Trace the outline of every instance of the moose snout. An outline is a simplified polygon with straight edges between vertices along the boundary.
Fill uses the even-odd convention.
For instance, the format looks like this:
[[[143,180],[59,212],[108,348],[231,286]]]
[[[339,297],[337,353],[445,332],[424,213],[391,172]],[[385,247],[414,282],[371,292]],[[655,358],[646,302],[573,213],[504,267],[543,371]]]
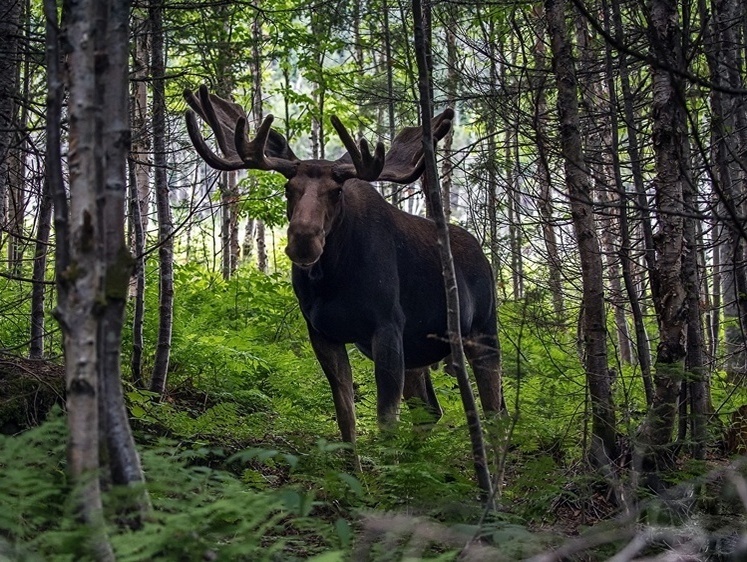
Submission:
[[[291,223],[288,229],[288,243],[285,250],[286,253],[293,263],[302,267],[308,267],[314,264],[321,256],[324,245],[324,230],[320,227],[310,224],[297,224]]]

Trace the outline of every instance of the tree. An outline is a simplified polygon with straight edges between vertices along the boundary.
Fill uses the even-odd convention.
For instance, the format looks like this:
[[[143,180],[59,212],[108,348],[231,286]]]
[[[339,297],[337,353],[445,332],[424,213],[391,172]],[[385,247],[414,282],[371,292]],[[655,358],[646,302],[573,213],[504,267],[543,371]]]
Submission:
[[[2,78],[0,82],[0,225],[5,231],[8,218],[8,200],[11,190],[11,153],[16,143],[16,122],[17,102],[19,98],[17,81],[19,65],[19,47],[22,36],[21,17],[23,0],[11,0],[3,5],[4,9],[0,13],[0,70]]]
[[[84,1],[70,6],[64,39],[68,49],[69,113],[70,125],[68,159],[70,174],[70,196],[68,201],[60,163],[61,78],[56,6],[51,0],[44,5],[47,18],[48,110],[48,172],[55,213],[58,304],[55,313],[62,330],[65,356],[68,422],[70,438],[68,446],[69,470],[76,485],[75,506],[84,523],[91,528],[92,538],[89,555],[98,560],[114,560],[106,535],[98,474],[101,464],[100,447],[107,452],[114,484],[136,484],[144,481],[123,401],[119,369],[122,325],[132,260],[124,241],[125,171],[129,140],[127,101],[127,48],[129,5],[127,0],[106,2]],[[147,497],[141,496],[140,510],[147,508]]]
[[[421,116],[423,125],[423,157],[425,164],[425,182],[428,187],[427,195],[437,229],[439,249],[446,293],[448,334],[451,342],[451,368],[456,374],[469,429],[475,470],[483,501],[488,506],[492,506],[494,491],[489,472],[479,417],[466,370],[460,325],[459,302],[455,269],[449,241],[449,230],[444,211],[435,153],[435,145],[431,128],[432,113],[432,101],[431,76],[428,64],[430,45],[426,40],[423,19],[428,20],[431,8],[429,0],[422,5],[420,0],[413,0],[412,4],[414,21],[415,51],[418,68]]]
[[[648,472],[668,466],[667,447],[671,442],[676,413],[676,405],[685,371],[687,306],[686,291],[682,278],[684,240],[684,171],[688,166],[683,153],[686,128],[683,84],[676,72],[684,69],[684,57],[677,5],[674,0],[651,0],[649,36],[651,52],[658,64],[652,68],[653,84],[653,142],[656,172],[654,183],[657,216],[659,228],[654,237],[656,253],[656,268],[652,273],[655,277],[659,292],[654,301],[659,327],[659,341],[656,353],[653,402],[641,430],[641,445],[643,449],[643,469]]]
[[[158,220],[159,270],[159,318],[158,341],[150,387],[151,391],[161,396],[165,393],[170,356],[173,319],[174,290],[173,285],[173,227],[170,204],[168,179],[166,173],[165,119],[166,115],[165,88],[163,12],[163,2],[158,2],[151,5],[149,9],[150,28],[152,36],[151,67],[153,83],[152,116],[156,200]]]
[[[557,104],[560,123],[560,141],[564,164],[566,184],[580,260],[583,289],[582,302],[582,328],[584,351],[584,363],[592,410],[592,440],[589,454],[591,462],[598,467],[610,467],[617,458],[615,411],[612,401],[611,384],[607,362],[606,340],[607,336],[604,296],[602,259],[594,219],[590,177],[582,149],[578,109],[577,82],[565,16],[565,4],[563,0],[545,0],[546,17],[553,56],[553,69],[556,79],[558,98]]]

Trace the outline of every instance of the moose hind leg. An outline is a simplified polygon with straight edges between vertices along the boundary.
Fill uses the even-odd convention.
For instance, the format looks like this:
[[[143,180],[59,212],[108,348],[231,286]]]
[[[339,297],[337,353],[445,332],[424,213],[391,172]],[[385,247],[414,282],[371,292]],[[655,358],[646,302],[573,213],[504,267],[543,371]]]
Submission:
[[[430,376],[430,370],[427,366],[422,368],[405,370],[405,380],[403,394],[406,402],[411,409],[423,408],[428,413],[430,420],[421,422],[425,425],[430,425],[437,422],[442,416],[443,412],[437,400]]]
[[[377,417],[381,429],[391,429],[399,419],[399,409],[403,395],[404,381],[404,358],[401,332],[394,326],[389,326],[378,328],[372,340],[372,351],[377,389]]]
[[[360,462],[355,451],[356,432],[355,431],[356,421],[354,405],[354,395],[352,373],[345,345],[330,341],[308,325],[311,344],[317,358],[329,382],[332,392],[338,426],[340,430],[343,441],[351,444],[353,448],[353,459],[354,469],[360,471]]]
[[[464,347],[465,353],[474,373],[482,406],[486,415],[507,412],[502,390],[501,369],[496,336],[481,334],[466,339]]]

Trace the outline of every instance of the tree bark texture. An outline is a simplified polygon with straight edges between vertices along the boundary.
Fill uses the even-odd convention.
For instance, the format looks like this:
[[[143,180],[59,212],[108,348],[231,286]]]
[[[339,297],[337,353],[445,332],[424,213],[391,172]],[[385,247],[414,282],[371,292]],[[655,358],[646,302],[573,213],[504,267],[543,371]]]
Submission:
[[[1,78],[0,83],[0,229],[5,230],[8,213],[7,203],[10,190],[11,161],[10,156],[12,148],[15,143],[15,134],[18,91],[17,79],[20,59],[19,52],[19,44],[22,37],[21,16],[23,0],[7,0],[0,8],[0,74]]]
[[[33,281],[31,299],[31,322],[29,352],[29,359],[40,359],[44,356],[45,333],[45,313],[47,256],[49,252],[49,241],[51,229],[52,201],[50,191],[49,178],[45,177],[39,203],[37,219],[37,228],[32,277]],[[54,96],[62,96],[59,91]],[[60,103],[54,100],[54,104]],[[51,123],[59,123],[58,120]]]
[[[174,292],[173,281],[173,227],[166,170],[165,121],[166,106],[165,108],[164,63],[163,3],[157,2],[149,8],[150,27],[152,36],[151,69],[153,80],[152,118],[155,173],[155,186],[158,222],[159,264],[159,323],[157,345],[150,390],[162,397],[165,393],[171,348]]]
[[[107,30],[97,45],[98,58],[97,63],[101,74],[96,103],[102,108],[101,135],[104,165],[102,182],[97,185],[97,211],[102,234],[97,240],[99,255],[103,262],[103,281],[98,341],[98,375],[101,394],[99,409],[105,431],[109,465],[113,484],[138,487],[136,515],[147,509],[148,501],[143,489],[144,477],[130,426],[121,384],[121,350],[125,308],[134,261],[126,242],[125,228],[126,178],[131,136],[129,117],[128,59],[130,0],[111,0],[106,3],[98,1],[100,26]]]
[[[610,466],[617,458],[615,415],[611,392],[611,383],[607,362],[606,339],[607,335],[604,296],[602,260],[594,220],[589,172],[583,154],[578,111],[578,89],[565,15],[565,4],[563,0],[546,0],[545,5],[549,35],[553,54],[553,67],[558,90],[558,108],[562,151],[569,199],[581,266],[583,292],[582,301],[582,327],[584,350],[584,363],[592,409],[592,439],[590,453],[590,461],[597,466]]]
[[[745,343],[745,322],[747,318],[747,247],[744,228],[742,224],[745,208],[744,200],[747,195],[747,131],[741,130],[747,127],[747,103],[739,96],[727,93],[715,88],[711,93],[711,124],[713,131],[713,142],[714,178],[718,203],[718,211],[721,216],[726,217],[720,249],[720,262],[721,294],[723,298],[724,352],[727,358],[726,371],[734,381],[742,383],[747,375],[747,351]],[[740,36],[738,25],[740,14],[737,2],[730,0],[717,0],[711,3],[713,11],[711,24],[706,32],[706,55],[710,68],[711,79],[717,86],[737,89],[741,87],[745,64],[741,52]]]
[[[653,403],[643,424],[640,437],[643,450],[643,469],[647,472],[663,468],[668,461],[666,451],[671,442],[677,407],[677,400],[684,374],[686,324],[688,316],[685,288],[682,279],[683,254],[685,250],[683,188],[685,163],[682,152],[685,118],[681,85],[671,71],[658,67],[652,68],[653,80],[653,123],[652,138],[655,157],[655,171],[654,186],[657,217],[659,226],[654,238],[656,254],[656,267],[653,273],[659,290],[658,296],[654,299],[660,335],[655,362]],[[671,68],[682,69],[684,64],[677,8],[675,0],[652,0],[651,5],[649,34],[652,54]]]
[[[98,302],[102,291],[103,269],[97,253],[97,239],[103,236],[96,205],[98,187],[103,181],[103,154],[101,148],[101,107],[97,105],[97,89],[100,85],[97,69],[95,48],[105,30],[98,28],[96,1],[88,0],[71,5],[67,21],[69,100],[69,144],[68,157],[70,192],[69,207],[60,169],[55,166],[50,170],[54,196],[57,239],[56,267],[58,294],[57,317],[62,329],[65,358],[67,410],[69,434],[68,451],[68,469],[76,486],[74,504],[80,517],[92,530],[91,555],[98,560],[114,560],[104,526],[99,480],[98,337]],[[48,83],[50,92],[58,92],[57,51],[57,15],[54,1],[48,0],[45,5],[47,24]],[[60,154],[59,133],[55,132],[49,140],[48,155]],[[50,116],[56,113],[55,102],[50,99]]]

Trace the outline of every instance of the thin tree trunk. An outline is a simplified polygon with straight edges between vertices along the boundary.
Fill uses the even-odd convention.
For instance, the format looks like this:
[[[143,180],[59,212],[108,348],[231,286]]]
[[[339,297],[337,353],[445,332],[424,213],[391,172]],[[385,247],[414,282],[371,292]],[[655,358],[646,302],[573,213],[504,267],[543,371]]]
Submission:
[[[159,226],[159,321],[158,338],[150,389],[162,397],[165,392],[170,357],[173,314],[173,228],[166,171],[164,69],[163,3],[157,2],[149,8],[150,27],[152,36],[151,66],[153,81],[153,107],[152,111],[156,201]]]
[[[46,285],[45,281],[51,228],[52,204],[52,198],[49,174],[46,174],[43,180],[39,203],[37,219],[37,226],[32,277],[33,281],[31,299],[31,321],[29,355],[29,359],[40,359],[44,356],[45,338],[45,307]],[[53,84],[49,83],[47,110],[48,127],[54,127],[59,125],[60,119],[62,92],[62,84],[58,81],[54,83],[55,91],[50,91]],[[59,56],[59,44],[49,45],[54,49],[45,56]],[[59,59],[55,64],[56,69],[59,65]]]
[[[420,107],[423,126],[423,154],[430,204],[433,212],[438,234],[438,243],[446,291],[448,333],[450,334],[452,367],[458,379],[460,393],[466,414],[472,447],[473,461],[483,501],[489,506],[493,503],[493,492],[479,417],[467,374],[461,336],[459,313],[459,300],[453,258],[450,247],[448,227],[443,210],[431,123],[432,108],[430,79],[427,53],[431,46],[426,44],[423,23],[423,10],[430,12],[429,0],[421,7],[420,0],[412,0],[414,24],[415,51],[419,74]]]
[[[149,18],[133,15],[134,37],[134,50],[131,70],[133,77],[131,97],[131,118],[132,140],[129,163],[130,175],[130,229],[135,260],[133,275],[134,279],[134,307],[132,323],[132,352],[130,360],[130,368],[133,384],[138,388],[145,388],[142,360],[144,343],[143,331],[145,307],[145,234],[147,230],[150,201],[150,168],[151,137],[148,119],[147,80],[149,76]]]
[[[258,268],[261,272],[266,273],[268,272],[268,260],[265,236],[265,224],[261,221],[257,221],[256,230],[256,244],[257,252]]]
[[[385,57],[384,63],[385,67],[387,88],[386,94],[388,133],[388,141],[390,145],[393,140],[396,133],[395,112],[394,77],[394,60],[392,50],[392,44],[391,31],[389,21],[389,7],[388,0],[382,0],[383,28],[383,33]],[[391,190],[391,203],[397,207],[401,207],[401,198],[399,194],[400,187],[392,183]]]
[[[242,262],[247,263],[251,262],[253,256],[255,244],[254,239],[257,221],[255,219],[249,218],[245,225],[245,230],[241,256]]]
[[[723,320],[725,336],[724,353],[727,358],[726,371],[733,380],[741,384],[747,376],[747,348],[745,344],[745,335],[747,316],[747,244],[742,223],[745,209],[744,200],[747,193],[747,173],[744,168],[747,162],[747,132],[739,129],[747,127],[747,105],[736,96],[723,92],[716,88],[711,93],[711,111],[714,136],[715,185],[718,196],[718,209],[721,216],[728,217],[724,224],[724,240],[720,244],[720,257],[721,295],[723,299]],[[742,84],[741,74],[744,64],[742,60],[738,30],[739,13],[737,3],[729,0],[712,1],[713,13],[712,22],[706,33],[706,54],[713,83],[723,87],[740,88]]]
[[[239,252],[238,231],[238,202],[239,198],[236,177],[236,172],[223,172],[220,183],[221,203],[221,270],[223,278],[229,280],[237,268]]]
[[[655,248],[650,209],[644,181],[645,177],[642,166],[641,146],[638,133],[639,127],[634,105],[635,96],[632,91],[627,53],[619,52],[619,71],[621,92],[623,103],[622,107],[625,121],[627,141],[627,150],[632,179],[637,197],[636,208],[640,215],[640,224],[643,235],[644,256],[646,264],[651,296],[654,300],[659,298],[658,280],[653,273],[656,266]],[[616,39],[621,43],[625,41],[625,32],[622,21],[621,4],[617,2],[611,2],[611,9]]]
[[[132,131],[131,164],[133,171],[135,198],[139,205],[138,214],[140,218],[142,231],[147,232],[149,218],[150,196],[150,172],[152,165],[150,158],[151,148],[150,143],[151,133],[148,121],[148,111],[147,80],[149,76],[149,63],[148,59],[149,49],[148,19],[133,15],[133,24],[135,28],[134,49],[132,61],[132,105],[131,109],[132,121]]]
[[[138,195],[138,183],[135,178],[136,174],[132,160],[130,166],[130,207],[131,223],[133,231],[133,245],[135,256],[134,269],[133,273],[135,286],[134,295],[134,307],[132,323],[132,352],[130,360],[130,366],[132,381],[136,388],[145,388],[142,359],[144,346],[144,338],[143,334],[145,307],[145,242],[144,221],[140,213],[142,209]]]
[[[556,322],[563,323],[565,319],[565,308],[562,287],[561,261],[559,256],[557,239],[554,223],[551,192],[552,188],[547,133],[549,129],[548,118],[546,76],[549,69],[545,47],[540,31],[537,40],[534,45],[534,57],[537,70],[535,77],[535,89],[537,96],[533,118],[533,124],[536,135],[536,142],[538,154],[538,176],[539,190],[538,209],[541,221],[543,239],[548,259],[549,287],[552,295],[553,309]],[[538,21],[542,18],[541,8],[538,4],[533,11],[533,15]]]
[[[262,59],[262,52],[261,48],[263,37],[261,22],[257,14],[253,24],[253,38],[252,55],[253,77],[252,116],[256,129],[261,123],[264,117],[263,108]],[[264,273],[268,273],[268,259],[265,238],[265,226],[262,220],[258,219],[252,222],[252,232],[255,238],[257,255],[257,265],[259,270]],[[286,97],[285,113],[287,127],[289,124],[289,109]],[[289,75],[285,74],[287,88],[289,85]],[[252,241],[247,229],[247,238]],[[286,132],[286,137],[290,136]]]
[[[44,177],[38,212],[38,225],[36,238],[32,278],[33,280],[31,299],[31,321],[29,359],[40,359],[44,356],[45,332],[45,297],[46,287],[45,278],[51,226],[52,202],[48,177]],[[58,91],[55,95],[60,95]]]
[[[141,516],[148,510],[149,501],[145,493],[143,473],[130,426],[122,389],[120,360],[125,309],[133,262],[125,237],[126,165],[130,147],[130,132],[128,108],[128,54],[130,0],[110,0],[108,6],[99,1],[99,20],[108,33],[99,40],[97,52],[108,53],[108,63],[102,72],[101,85],[97,91],[97,104],[104,109],[106,117],[101,124],[101,137],[104,159],[103,182],[98,185],[97,204],[102,236],[98,238],[99,251],[103,264],[103,295],[99,305],[103,305],[99,326],[98,343],[98,376],[100,393],[99,410],[104,423],[109,465],[113,485],[135,486],[131,526],[139,526]]]
[[[453,108],[456,104],[457,91],[459,76],[457,65],[457,47],[455,30],[457,23],[457,5],[447,2],[444,7],[445,11],[445,37],[447,60],[445,91],[446,97],[446,105]],[[442,141],[442,148],[443,158],[441,171],[444,213],[446,222],[449,222],[452,212],[452,200],[456,200],[453,191],[453,170],[452,151],[454,128],[452,127]]]
[[[19,86],[19,90],[16,94],[17,98],[16,109],[14,117],[15,125],[12,132],[15,136],[15,141],[8,155],[10,162],[9,191],[8,195],[9,213],[8,228],[9,236],[8,255],[9,269],[16,275],[22,275],[25,248],[27,244],[24,225],[29,198],[27,186],[27,155],[29,147],[28,134],[28,121],[30,93],[30,57],[25,55],[29,47],[29,31],[28,26],[30,6],[28,0],[12,0],[21,4],[21,12],[17,33],[22,63],[16,66],[17,75],[15,81]]]
[[[621,263],[621,271],[628,302],[632,312],[635,336],[635,351],[641,373],[647,405],[651,406],[653,399],[653,385],[651,375],[651,352],[638,290],[634,281],[632,247],[630,236],[631,228],[629,221],[629,197],[625,189],[620,172],[619,151],[611,150],[616,187],[621,204],[619,217],[621,242],[619,250]],[[618,56],[623,110],[628,132],[627,150],[636,192],[644,240],[645,256],[649,268],[653,267],[653,236],[641,166],[637,132],[634,119],[633,100],[630,87],[626,53],[620,52]],[[611,3],[611,7],[606,10],[610,17],[605,17],[605,30],[610,33],[609,22],[611,18],[618,40],[623,38],[622,22],[618,3]],[[611,147],[619,146],[618,104],[616,96],[611,95]],[[612,66],[612,56],[610,44],[605,42],[608,88],[611,93],[615,91],[615,84]],[[651,289],[652,294],[658,294],[653,279]]]
[[[601,254],[594,221],[590,179],[582,148],[579,124],[577,83],[565,15],[565,5],[563,0],[545,0],[548,28],[553,56],[553,67],[557,84],[561,142],[570,207],[580,256],[583,291],[582,304],[582,327],[585,356],[584,363],[592,408],[592,442],[590,450],[590,462],[599,467],[611,467],[618,456],[616,440],[615,413],[611,392],[611,383],[607,363],[606,336],[606,322]]]
[[[4,3],[4,8],[0,10],[0,75],[2,79],[0,83],[0,234],[5,230],[8,211],[7,206],[7,200],[10,189],[10,154],[14,141],[16,106],[15,101],[18,96],[18,85],[17,81],[19,62],[19,43],[22,36],[21,25],[21,16],[22,0],[10,0]],[[3,242],[0,238],[0,249]]]
[[[655,237],[657,262],[654,274],[660,294],[654,300],[659,326],[660,338],[656,354],[653,403],[641,428],[641,444],[643,448],[642,467],[645,472],[652,473],[668,466],[667,449],[671,443],[679,393],[685,370],[685,325],[688,317],[686,291],[682,281],[684,238],[683,171],[686,166],[682,152],[685,129],[684,99],[681,85],[673,73],[656,66],[653,70],[653,141],[656,175],[654,181],[659,229]],[[652,0],[649,29],[651,49],[655,57],[672,68],[682,69],[684,64],[676,1],[672,0]]]

